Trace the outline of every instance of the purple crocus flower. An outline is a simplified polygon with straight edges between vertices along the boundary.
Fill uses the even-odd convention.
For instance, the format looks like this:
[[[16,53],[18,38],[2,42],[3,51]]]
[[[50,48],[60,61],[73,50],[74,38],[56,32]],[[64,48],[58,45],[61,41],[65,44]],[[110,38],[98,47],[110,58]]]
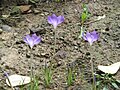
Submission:
[[[82,36],[84,40],[88,41],[90,44],[91,46],[93,42],[98,40],[99,36],[99,34],[95,31],[91,32],[87,32],[85,36],[83,32],[83,36]]]
[[[24,38],[24,42],[30,45],[31,48],[33,48],[33,46],[41,42],[41,38],[34,33],[35,34],[30,35],[26,35]]]
[[[48,23],[53,25],[55,30],[58,25],[59,24],[63,22],[64,20],[64,16],[61,16],[61,15],[57,17],[55,14],[52,14],[52,16],[48,16],[47,21],[48,19]]]
[[[8,77],[9,76],[7,72],[4,71],[4,76]]]

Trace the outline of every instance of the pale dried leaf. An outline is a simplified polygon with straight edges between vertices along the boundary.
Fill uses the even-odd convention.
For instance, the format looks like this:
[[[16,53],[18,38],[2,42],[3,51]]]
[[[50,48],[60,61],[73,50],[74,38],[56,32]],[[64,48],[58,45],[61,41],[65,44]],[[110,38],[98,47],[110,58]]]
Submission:
[[[31,77],[25,76],[14,74],[15,75],[11,75],[7,78],[9,78],[10,82],[13,87],[23,85],[30,83],[31,79],[29,78]],[[9,87],[10,85],[8,81],[8,79],[6,79],[6,82]]]
[[[117,73],[118,69],[119,71],[120,66],[120,62],[115,63],[113,64],[108,66],[98,65],[98,69],[105,73],[113,74]]]

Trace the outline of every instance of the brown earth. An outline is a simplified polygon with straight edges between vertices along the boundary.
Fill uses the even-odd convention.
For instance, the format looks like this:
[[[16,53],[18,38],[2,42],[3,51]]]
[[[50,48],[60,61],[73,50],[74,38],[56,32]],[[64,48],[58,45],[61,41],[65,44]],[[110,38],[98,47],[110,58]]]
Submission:
[[[0,66],[11,75],[13,74],[30,75],[30,62],[31,58],[34,66],[33,69],[35,74],[39,79],[40,90],[44,90],[43,77],[42,70],[45,65],[45,62],[47,62],[48,66],[52,63],[53,69],[53,79],[52,84],[49,90],[91,90],[91,86],[90,82],[92,78],[91,69],[90,59],[93,58],[94,66],[95,71],[98,71],[97,66],[100,64],[105,65],[109,65],[116,62],[120,61],[120,0],[98,0],[90,1],[86,3],[92,16],[85,22],[86,31],[90,31],[97,30],[100,35],[99,40],[94,43],[91,47],[88,42],[86,42],[82,39],[78,38],[80,31],[80,27],[81,23],[80,16],[82,9],[81,7],[82,3],[78,1],[75,2],[71,1],[59,3],[50,2],[46,3],[38,3],[35,9],[40,12],[36,14],[33,13],[17,15],[17,16],[14,15],[6,19],[0,21],[1,25],[6,24],[13,28],[10,30],[4,29],[0,35]],[[47,16],[54,13],[58,15],[63,15],[65,18],[65,22],[58,26],[57,29],[58,35],[57,39],[56,52],[54,59],[50,59],[53,55],[54,39],[54,31],[52,25],[48,24],[47,20]],[[23,41],[23,37],[27,34],[29,34],[29,29],[31,29],[41,36],[42,42],[38,45],[33,48],[32,53],[30,53],[30,48]],[[77,76],[74,85],[68,88],[67,87],[66,83],[67,67],[70,66],[76,68],[76,74]],[[5,80],[5,76],[4,78],[2,71],[0,74],[0,90],[10,90],[10,88],[6,85]],[[2,14],[8,14],[11,10],[11,6],[3,8]],[[97,17],[102,15],[106,15],[105,18],[98,21],[95,21]],[[116,74],[116,78],[120,79],[120,73]]]

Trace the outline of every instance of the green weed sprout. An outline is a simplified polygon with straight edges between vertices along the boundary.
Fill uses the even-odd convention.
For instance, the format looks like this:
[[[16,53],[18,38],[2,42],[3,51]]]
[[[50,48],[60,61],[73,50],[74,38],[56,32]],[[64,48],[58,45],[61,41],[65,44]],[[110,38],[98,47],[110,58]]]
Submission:
[[[26,86],[27,85],[22,85],[20,86],[20,90],[39,90],[39,84],[38,77],[35,76],[35,74],[32,78],[32,81]]]
[[[34,76],[32,79],[32,81],[28,87],[26,88],[28,89],[22,88],[19,90],[39,90],[39,85],[38,78]]]
[[[60,2],[62,0],[55,0],[56,2]]]
[[[96,90],[101,90],[101,89],[105,90],[109,90],[109,88],[112,88],[116,90],[120,90],[119,86],[120,84],[120,80],[118,80],[113,76],[115,75],[109,74],[105,73],[107,74],[96,74],[96,79],[97,79],[96,83],[97,81],[96,85],[98,89]]]
[[[85,21],[90,17],[90,14],[86,5],[84,4],[82,5],[83,11],[84,12],[82,12],[80,17],[81,19],[81,25],[79,38],[81,38],[84,31],[85,31],[84,26]]]
[[[39,90],[38,79],[35,78],[35,75],[33,78],[33,81],[30,86],[30,90]]]
[[[46,87],[50,87],[50,86],[52,79],[52,73],[51,68],[45,66],[44,73],[44,82]]]
[[[75,73],[74,73],[72,68],[68,68],[68,72],[67,79],[67,85],[69,86],[73,85],[75,78]]]
[[[81,20],[82,26],[86,20],[90,17],[90,14],[86,5],[84,4],[82,5],[83,11],[81,15]]]

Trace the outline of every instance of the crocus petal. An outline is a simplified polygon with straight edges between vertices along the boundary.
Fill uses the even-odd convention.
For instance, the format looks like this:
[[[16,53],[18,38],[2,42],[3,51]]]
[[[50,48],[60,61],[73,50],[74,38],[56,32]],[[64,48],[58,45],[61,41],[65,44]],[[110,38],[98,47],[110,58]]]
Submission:
[[[93,35],[97,34],[98,33],[94,30],[94,31],[90,33]]]
[[[93,42],[93,38],[90,33],[88,34],[86,34],[87,41],[90,43],[91,46]]]
[[[64,20],[64,16],[58,16],[57,18],[58,22],[57,23],[59,24],[63,22]]]
[[[52,24],[56,21],[57,24],[57,16],[56,18],[53,14],[53,16],[48,16],[48,20],[47,18],[49,24]]]
[[[54,18],[56,18],[58,17],[54,14],[52,14],[53,19]]]
[[[25,37],[23,38],[24,42],[28,44],[27,38]]]
[[[34,42],[35,45],[41,42],[41,39],[39,38],[37,38]]]
[[[86,35],[85,37],[84,33],[82,33],[82,36],[84,40],[87,40]]]
[[[26,35],[26,37],[24,39],[25,42],[30,45],[31,49],[34,45],[33,40],[30,35]]]
[[[48,16],[47,21],[48,19],[48,23],[53,25],[55,29],[58,25],[58,24],[62,23],[64,20],[64,16],[58,16],[58,17],[54,14],[51,15],[53,16]]]
[[[96,31],[91,32],[91,35],[94,36],[93,38],[93,42],[94,41],[98,40],[99,36]]]
[[[32,49],[33,45],[34,47],[34,42],[32,38],[27,38],[28,42],[28,43]]]
[[[34,33],[33,35],[32,33],[32,39],[35,40],[39,37]]]
[[[30,46],[32,49],[34,45],[38,44],[41,40],[41,38],[34,33],[34,35],[33,33],[30,37],[30,35],[26,35],[25,39],[24,37],[24,42],[25,42],[30,45]]]
[[[55,28],[56,28],[58,24],[57,21],[57,17],[54,13],[52,16],[48,16],[48,23],[53,25],[54,27]]]
[[[83,39],[88,41],[90,44],[91,46],[93,42],[97,40],[98,40],[99,36],[96,31],[92,31],[94,32],[87,32],[85,36],[84,35],[83,33]]]
[[[41,38],[35,34],[32,35],[32,37],[35,45],[36,44],[37,44],[41,42]]]
[[[35,45],[41,42],[41,38],[39,37],[37,37],[34,41],[34,43]]]

